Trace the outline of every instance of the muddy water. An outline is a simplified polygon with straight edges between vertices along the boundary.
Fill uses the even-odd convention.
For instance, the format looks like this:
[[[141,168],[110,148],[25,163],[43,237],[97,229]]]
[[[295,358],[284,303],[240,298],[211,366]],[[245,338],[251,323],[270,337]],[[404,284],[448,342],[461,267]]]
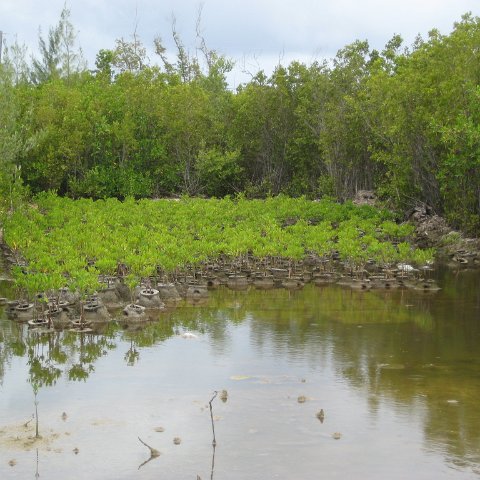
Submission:
[[[440,479],[480,477],[480,273],[440,271],[436,273],[442,290],[434,294],[410,291],[356,292],[338,286],[318,287],[310,285],[295,293],[284,290],[234,292],[226,289],[215,290],[205,305],[183,304],[141,329],[112,325],[100,335],[63,332],[45,335],[30,331],[2,316],[0,322],[0,478],[64,479],[198,479],[319,479]],[[212,429],[209,404],[214,391],[228,390],[227,398],[218,396],[212,402],[217,447],[212,449]],[[35,439],[35,391],[41,439]],[[162,453],[149,461],[151,452],[138,438]],[[323,409],[323,424],[316,416]]]

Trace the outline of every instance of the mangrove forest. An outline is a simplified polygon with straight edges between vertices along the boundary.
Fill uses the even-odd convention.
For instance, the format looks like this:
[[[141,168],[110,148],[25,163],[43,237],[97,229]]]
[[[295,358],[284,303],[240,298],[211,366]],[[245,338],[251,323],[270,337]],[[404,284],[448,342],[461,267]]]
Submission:
[[[149,59],[139,34],[99,48],[94,68],[87,70],[67,7],[63,10],[58,23],[39,39],[39,53],[29,60],[21,43],[13,42],[5,47],[0,68],[0,146],[2,211],[8,210],[23,195],[52,190],[67,198],[152,198],[184,195],[220,198],[241,193],[251,199],[281,194],[312,199],[330,197],[340,201],[352,199],[358,190],[374,190],[387,206],[403,214],[416,205],[425,203],[454,227],[475,235],[480,231],[480,176],[478,160],[479,137],[480,19],[466,13],[446,35],[433,28],[425,39],[419,36],[412,45],[404,45],[401,35],[394,35],[381,51],[371,49],[367,40],[358,40],[340,49],[335,57],[307,65],[299,62],[277,66],[273,73],[253,72],[250,80],[233,88],[225,80],[234,63],[216,50],[209,49],[204,38],[197,32],[199,46],[192,55],[174,26],[172,31],[176,51],[167,51],[161,36],[152,39],[157,57]]]
[[[99,47],[94,66],[87,67],[66,5],[57,24],[38,36],[38,53],[30,58],[19,40],[0,48],[0,478],[13,471],[15,478],[135,478],[248,479],[299,478],[365,479],[403,478],[452,480],[479,477],[480,300],[480,18],[466,13],[446,35],[434,29],[408,46],[397,33],[382,49],[372,49],[367,40],[358,40],[340,49],[334,58],[305,63],[278,64],[272,73],[251,72],[247,81],[233,87],[227,79],[235,64],[225,55],[209,48],[198,23],[195,50],[186,46],[173,22],[173,52],[161,36],[146,40],[156,53],[151,59],[139,33]]]

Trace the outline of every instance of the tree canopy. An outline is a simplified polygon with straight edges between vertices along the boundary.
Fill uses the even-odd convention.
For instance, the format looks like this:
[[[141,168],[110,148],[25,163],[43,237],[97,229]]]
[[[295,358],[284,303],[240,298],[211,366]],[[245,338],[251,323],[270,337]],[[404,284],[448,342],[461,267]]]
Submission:
[[[368,41],[356,41],[342,48],[332,61],[279,65],[269,77],[262,70],[232,92],[225,78],[234,65],[226,56],[208,48],[197,27],[198,46],[192,55],[181,40],[174,23],[172,30],[176,51],[168,53],[160,36],[153,40],[160,64],[148,58],[139,35],[135,32],[131,40],[120,37],[111,48],[99,48],[95,70],[87,71],[68,12],[65,8],[57,25],[39,37],[40,56],[29,63],[18,44],[8,48],[0,66],[0,93],[2,98],[0,144],[2,210],[10,207],[21,180],[33,192],[56,190],[61,196],[102,198],[149,197],[185,194],[221,197],[242,192],[254,198],[283,193],[294,196],[352,198],[358,189],[373,189],[392,206],[403,210],[423,201],[458,227],[472,233],[480,233],[480,19],[466,13],[447,36],[433,29],[425,39],[419,37],[412,46],[404,46],[401,36],[395,34],[381,52],[370,48]]]

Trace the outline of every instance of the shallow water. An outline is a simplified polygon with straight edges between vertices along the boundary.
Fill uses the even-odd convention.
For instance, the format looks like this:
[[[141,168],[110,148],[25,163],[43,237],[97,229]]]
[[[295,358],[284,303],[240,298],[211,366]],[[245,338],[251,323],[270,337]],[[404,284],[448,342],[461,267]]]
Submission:
[[[215,290],[205,305],[182,304],[174,310],[158,314],[158,320],[137,331],[112,325],[101,335],[64,332],[44,335],[0,317],[0,478],[24,478],[73,479],[197,479],[270,479],[279,478],[312,479],[431,479],[480,477],[480,273],[441,271],[435,273],[442,290],[434,294],[404,290],[357,292],[337,286],[316,287],[308,284],[302,291],[247,291]],[[209,402],[216,391],[228,390],[226,403],[217,396],[212,402],[217,448],[213,450]],[[37,388],[40,440],[34,440],[34,392]],[[148,462],[150,452],[137,437],[162,453]],[[196,338],[182,338],[182,332],[192,332]],[[323,424],[315,415],[324,409]],[[181,445],[174,445],[173,438],[181,437]]]

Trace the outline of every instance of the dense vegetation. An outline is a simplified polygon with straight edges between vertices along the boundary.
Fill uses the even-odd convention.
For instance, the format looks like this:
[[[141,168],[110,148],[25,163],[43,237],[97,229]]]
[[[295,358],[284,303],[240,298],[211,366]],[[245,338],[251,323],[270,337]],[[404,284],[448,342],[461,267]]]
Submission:
[[[261,70],[234,92],[227,87],[226,75],[233,65],[227,58],[207,48],[200,34],[199,56],[191,57],[174,28],[176,56],[173,61],[159,37],[154,42],[161,66],[150,64],[137,34],[130,42],[120,38],[112,49],[99,49],[95,70],[87,70],[81,58],[67,10],[63,11],[58,25],[50,30],[47,38],[40,38],[40,56],[29,66],[22,47],[14,43],[4,55],[0,71],[0,163],[0,190],[4,211],[17,200],[22,182],[34,193],[52,189],[64,196],[101,198],[150,197],[183,194],[221,197],[243,191],[247,197],[262,197],[282,193],[292,196],[351,198],[358,189],[373,189],[392,206],[403,210],[421,201],[430,205],[454,225],[472,233],[480,232],[480,168],[479,164],[480,78],[480,19],[466,14],[446,36],[433,29],[426,39],[418,38],[412,46],[405,48],[400,37],[395,35],[380,52],[369,48],[368,41],[357,41],[341,49],[333,60],[322,63],[279,65],[269,78]]]
[[[215,264],[223,271],[236,275],[245,267],[260,273],[276,266],[287,266],[292,271],[309,255],[319,264],[331,269],[333,258],[340,259],[349,272],[363,276],[365,265],[373,261],[381,269],[388,269],[398,262],[412,262],[420,266],[432,260],[433,251],[413,249],[407,241],[413,229],[409,224],[398,224],[393,221],[389,212],[366,206],[358,207],[348,202],[342,205],[327,199],[315,202],[303,198],[271,197],[264,200],[247,200],[243,197],[205,200],[184,198],[179,201],[165,200],[156,201],[127,199],[123,202],[113,199],[93,201],[89,199],[74,200],[50,194],[40,194],[34,206],[19,209],[5,221],[5,240],[19,266],[13,269],[17,285],[26,297],[32,297],[36,292],[55,291],[67,285],[73,290],[90,293],[99,288],[99,279],[121,275],[132,289],[142,281],[152,277],[164,281],[176,281],[180,275],[211,275]]]

